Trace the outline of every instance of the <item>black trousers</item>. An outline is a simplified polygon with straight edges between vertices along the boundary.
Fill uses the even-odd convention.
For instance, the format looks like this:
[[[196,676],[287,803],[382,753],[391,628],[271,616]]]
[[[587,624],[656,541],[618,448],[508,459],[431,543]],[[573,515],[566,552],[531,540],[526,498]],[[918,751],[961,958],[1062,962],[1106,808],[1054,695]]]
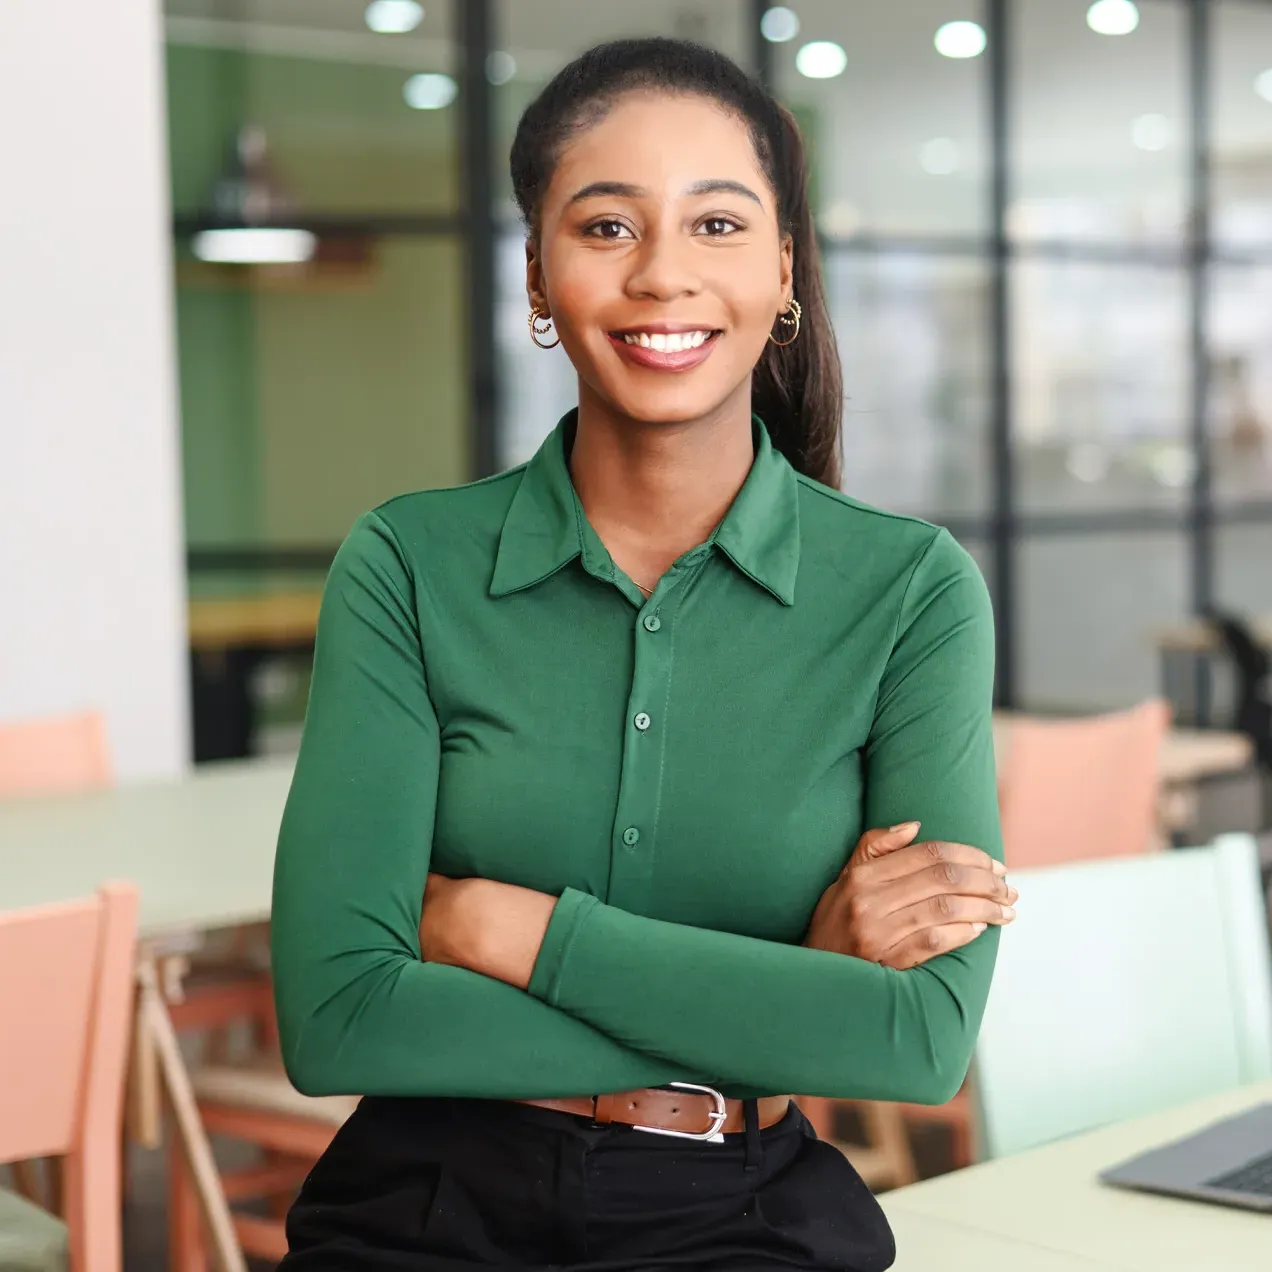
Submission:
[[[820,1140],[795,1104],[775,1126],[759,1130],[753,1101],[747,1103],[747,1129],[714,1144],[675,1139],[506,1100],[365,1098],[309,1175],[287,1219],[289,1252],[281,1272],[450,1272],[492,1266],[608,1272],[656,1272],[663,1268],[732,1272],[802,1269],[883,1272],[896,1257],[891,1232],[874,1198],[838,1149]]]

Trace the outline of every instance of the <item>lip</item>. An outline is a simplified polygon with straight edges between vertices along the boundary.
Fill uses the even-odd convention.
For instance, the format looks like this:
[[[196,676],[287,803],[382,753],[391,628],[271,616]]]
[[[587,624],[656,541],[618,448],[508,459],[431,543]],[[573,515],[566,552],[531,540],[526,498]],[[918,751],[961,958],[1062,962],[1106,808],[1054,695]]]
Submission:
[[[660,323],[652,323],[608,333],[609,340],[620,356],[630,363],[644,368],[666,371],[686,371],[699,365],[709,357],[717,342],[721,332],[701,325]],[[700,346],[686,350],[662,351],[626,342],[622,335],[642,332],[653,334],[675,334],[701,330],[712,330],[713,334]]]

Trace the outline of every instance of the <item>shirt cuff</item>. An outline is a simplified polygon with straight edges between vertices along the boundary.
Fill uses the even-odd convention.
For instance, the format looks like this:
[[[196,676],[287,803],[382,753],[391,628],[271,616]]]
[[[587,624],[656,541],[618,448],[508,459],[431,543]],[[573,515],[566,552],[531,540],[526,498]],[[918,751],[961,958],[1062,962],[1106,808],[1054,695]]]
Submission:
[[[542,942],[527,989],[530,994],[556,1007],[562,978],[571,946],[591,910],[599,903],[596,897],[567,887],[555,906]]]

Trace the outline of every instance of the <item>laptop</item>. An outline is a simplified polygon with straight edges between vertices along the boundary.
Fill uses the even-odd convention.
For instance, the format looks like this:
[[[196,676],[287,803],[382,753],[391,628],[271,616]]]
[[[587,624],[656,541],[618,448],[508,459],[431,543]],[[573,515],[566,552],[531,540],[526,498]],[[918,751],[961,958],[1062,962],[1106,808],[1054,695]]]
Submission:
[[[1188,1137],[1140,1155],[1100,1174],[1101,1181],[1117,1186],[1184,1197],[1272,1213],[1272,1103],[1265,1103]]]

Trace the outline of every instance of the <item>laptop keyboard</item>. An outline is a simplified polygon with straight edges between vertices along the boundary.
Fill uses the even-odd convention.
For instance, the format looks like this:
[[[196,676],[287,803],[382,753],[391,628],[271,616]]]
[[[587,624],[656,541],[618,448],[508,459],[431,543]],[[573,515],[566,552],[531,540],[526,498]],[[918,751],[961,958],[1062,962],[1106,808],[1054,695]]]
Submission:
[[[1272,1196],[1272,1153],[1246,1164],[1238,1169],[1208,1181],[1206,1186],[1262,1196]]]

